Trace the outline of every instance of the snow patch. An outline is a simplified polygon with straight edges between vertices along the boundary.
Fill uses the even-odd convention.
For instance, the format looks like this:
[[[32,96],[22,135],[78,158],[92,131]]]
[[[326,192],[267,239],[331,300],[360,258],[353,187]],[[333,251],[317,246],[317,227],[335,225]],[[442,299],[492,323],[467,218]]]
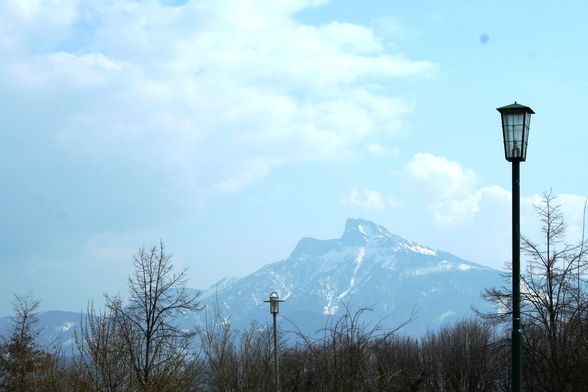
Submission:
[[[341,299],[348,295],[349,293],[354,287],[356,283],[356,277],[359,269],[364,259],[366,252],[366,251],[365,247],[361,247],[358,252],[355,258],[355,267],[348,288],[337,297]]]
[[[420,276],[435,273],[437,273],[449,271],[453,268],[453,265],[449,263],[442,263],[428,267],[419,268],[407,272],[415,276]]]
[[[438,253],[434,250],[425,246],[413,243],[400,243],[397,245],[397,249],[400,247],[404,248],[415,253],[424,254],[422,255],[434,256]]]
[[[467,265],[467,264],[460,263],[457,267],[458,270],[462,271],[466,271],[471,269],[472,267],[471,265]]]
[[[278,294],[281,300],[285,300],[291,296],[292,292],[289,286],[286,282],[286,278],[282,275],[277,273],[274,271],[270,271],[270,274],[278,287],[275,288],[275,290]]]
[[[430,248],[420,245],[405,245],[406,248],[416,253],[418,253],[426,255],[434,256],[436,255],[436,251]]]
[[[337,300],[335,297],[335,292],[334,288],[330,284],[329,279],[321,279],[319,282],[322,287],[323,287],[321,291],[321,296],[325,298],[326,303],[323,307],[323,312],[321,312],[325,315],[333,315],[337,312],[338,308]]]
[[[66,322],[62,325],[56,328],[62,332],[66,332],[71,329],[74,325],[74,323],[70,322]]]

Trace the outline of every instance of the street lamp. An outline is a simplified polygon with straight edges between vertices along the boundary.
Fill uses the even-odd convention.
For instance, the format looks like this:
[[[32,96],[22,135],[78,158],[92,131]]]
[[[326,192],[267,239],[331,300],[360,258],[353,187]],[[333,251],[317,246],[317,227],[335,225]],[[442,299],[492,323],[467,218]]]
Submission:
[[[501,113],[505,156],[506,160],[512,163],[512,279],[513,313],[512,336],[512,392],[520,392],[522,388],[522,337],[520,307],[520,174],[519,163],[525,161],[526,156],[531,115],[535,112],[529,107],[521,105],[516,103],[496,109]]]
[[[276,318],[279,311],[279,303],[284,301],[279,299],[277,292],[272,292],[270,295],[269,300],[263,302],[269,303],[270,307],[270,313],[272,313],[273,321],[273,327],[274,349],[274,374],[276,389],[279,392],[279,374],[278,353],[277,330],[277,322]]]

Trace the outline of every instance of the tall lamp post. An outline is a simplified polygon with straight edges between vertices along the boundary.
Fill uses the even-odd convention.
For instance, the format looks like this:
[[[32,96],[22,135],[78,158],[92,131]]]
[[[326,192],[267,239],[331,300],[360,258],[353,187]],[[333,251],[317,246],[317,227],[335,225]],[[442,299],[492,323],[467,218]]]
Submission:
[[[529,107],[521,105],[516,103],[496,109],[501,113],[505,156],[506,160],[512,163],[512,291],[513,313],[512,336],[512,392],[518,392],[522,391],[522,337],[520,308],[520,172],[519,163],[525,161],[527,148],[531,115],[535,112]]]
[[[279,299],[277,292],[272,292],[270,295],[269,300],[263,302],[269,303],[270,308],[270,312],[273,318],[273,328],[274,350],[274,377],[275,381],[276,391],[279,392],[280,389],[279,384],[279,372],[278,351],[277,328],[277,315],[279,312],[279,303],[284,301]]]

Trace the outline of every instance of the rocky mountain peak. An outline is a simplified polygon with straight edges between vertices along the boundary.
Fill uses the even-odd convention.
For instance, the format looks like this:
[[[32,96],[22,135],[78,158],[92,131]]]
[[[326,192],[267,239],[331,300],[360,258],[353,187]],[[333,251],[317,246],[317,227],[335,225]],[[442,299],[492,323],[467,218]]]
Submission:
[[[355,245],[364,243],[371,240],[385,238],[392,238],[393,236],[386,228],[368,220],[362,219],[348,219],[345,225],[345,229],[343,234],[341,240],[347,244]]]

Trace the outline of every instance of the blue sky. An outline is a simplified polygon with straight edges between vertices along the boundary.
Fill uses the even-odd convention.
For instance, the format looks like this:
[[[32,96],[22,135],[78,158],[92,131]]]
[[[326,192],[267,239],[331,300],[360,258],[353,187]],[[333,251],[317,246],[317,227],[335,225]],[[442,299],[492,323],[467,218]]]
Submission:
[[[537,232],[531,206],[551,188],[564,206],[570,239],[579,239],[587,185],[585,179],[587,135],[583,113],[588,97],[585,4],[580,1],[404,1],[239,0],[229,1],[94,1],[20,0],[0,3],[0,290],[0,314],[9,314],[11,293],[29,293],[42,300],[43,309],[82,310],[90,299],[99,302],[103,292],[125,293],[131,255],[141,246],[151,246],[163,238],[178,268],[188,267],[189,286],[203,289],[226,276],[243,276],[268,263],[286,258],[300,237],[335,238],[341,235],[346,217],[363,217],[384,225],[396,234],[498,269],[510,258],[510,165],[504,160],[499,115],[494,108],[517,101],[534,108],[527,161],[522,166],[522,230],[534,236]]]

